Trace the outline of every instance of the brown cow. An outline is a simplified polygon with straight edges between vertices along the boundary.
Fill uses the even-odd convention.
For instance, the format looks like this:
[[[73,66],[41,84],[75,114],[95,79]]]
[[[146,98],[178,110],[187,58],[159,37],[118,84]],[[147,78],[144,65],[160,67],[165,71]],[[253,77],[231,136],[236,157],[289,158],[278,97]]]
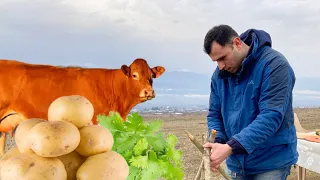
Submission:
[[[4,154],[5,133],[9,132],[12,137],[12,132],[21,121],[31,118],[38,118],[47,119],[48,108],[51,102],[60,96],[73,95],[81,95],[89,99],[94,107],[94,117],[92,120],[93,124],[97,124],[96,117],[97,114],[104,114],[108,115],[110,111],[118,111],[124,121],[133,107],[138,104],[154,98],[155,94],[152,86],[153,78],[159,78],[166,69],[161,66],[150,68],[146,60],[140,58],[133,61],[130,66],[122,65],[120,69],[87,68],[73,67],[62,67],[47,65],[38,65],[25,63],[13,60],[0,60],[0,116],[2,120],[0,127],[1,136],[0,141],[0,155]],[[10,113],[16,114],[10,117]]]

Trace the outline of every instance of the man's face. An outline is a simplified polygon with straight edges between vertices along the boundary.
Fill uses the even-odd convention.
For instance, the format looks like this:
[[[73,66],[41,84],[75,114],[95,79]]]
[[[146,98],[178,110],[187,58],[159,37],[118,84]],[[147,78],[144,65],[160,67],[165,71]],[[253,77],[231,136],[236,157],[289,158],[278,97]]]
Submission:
[[[234,40],[233,38],[232,44],[226,44],[225,46],[221,46],[221,45],[215,42],[213,43],[211,48],[211,52],[209,55],[212,60],[212,61],[217,62],[218,66],[220,70],[225,70],[231,73],[236,73],[238,70],[240,66],[243,59],[243,57],[241,51],[242,47],[241,45],[241,41],[239,38],[235,38]]]

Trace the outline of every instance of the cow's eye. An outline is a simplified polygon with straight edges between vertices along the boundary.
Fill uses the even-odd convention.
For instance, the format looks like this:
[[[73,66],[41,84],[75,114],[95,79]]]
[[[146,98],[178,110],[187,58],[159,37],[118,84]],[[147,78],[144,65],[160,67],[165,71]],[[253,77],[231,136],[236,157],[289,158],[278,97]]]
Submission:
[[[132,77],[134,77],[132,78],[137,80],[138,78],[138,74],[137,73],[133,73]]]

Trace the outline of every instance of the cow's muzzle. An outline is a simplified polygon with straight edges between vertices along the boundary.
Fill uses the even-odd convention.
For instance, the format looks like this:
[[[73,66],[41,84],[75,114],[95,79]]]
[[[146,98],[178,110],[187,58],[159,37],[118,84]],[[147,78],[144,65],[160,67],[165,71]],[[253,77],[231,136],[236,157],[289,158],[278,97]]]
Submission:
[[[155,98],[155,93],[153,89],[145,89],[140,92],[140,97],[144,99],[149,100]]]

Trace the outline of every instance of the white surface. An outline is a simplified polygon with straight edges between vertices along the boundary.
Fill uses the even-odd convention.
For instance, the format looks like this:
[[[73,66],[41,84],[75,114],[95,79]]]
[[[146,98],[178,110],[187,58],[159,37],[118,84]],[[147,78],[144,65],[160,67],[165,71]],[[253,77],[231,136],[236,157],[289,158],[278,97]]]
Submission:
[[[307,169],[315,172],[320,173],[320,143],[312,142],[301,139],[298,139],[298,143],[297,148],[299,154],[299,158],[297,164],[298,165]]]

